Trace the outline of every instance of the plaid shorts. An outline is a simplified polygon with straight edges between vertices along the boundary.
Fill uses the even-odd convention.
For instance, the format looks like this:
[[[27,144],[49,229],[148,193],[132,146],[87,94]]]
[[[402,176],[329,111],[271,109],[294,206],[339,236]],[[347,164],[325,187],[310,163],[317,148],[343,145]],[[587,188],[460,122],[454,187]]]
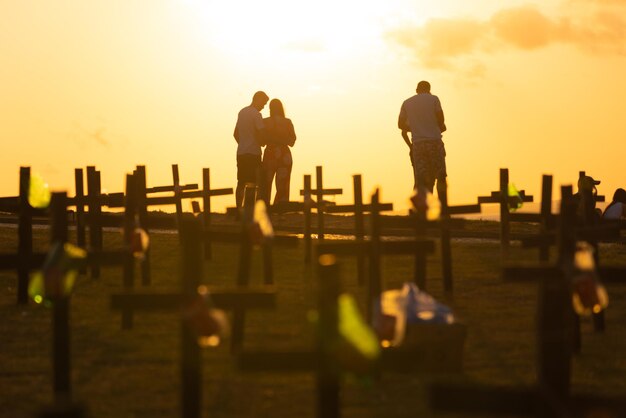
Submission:
[[[421,140],[413,143],[412,155],[415,174],[417,178],[422,178],[428,184],[433,183],[437,179],[442,179],[447,176],[445,160],[446,153],[443,141],[439,140]]]

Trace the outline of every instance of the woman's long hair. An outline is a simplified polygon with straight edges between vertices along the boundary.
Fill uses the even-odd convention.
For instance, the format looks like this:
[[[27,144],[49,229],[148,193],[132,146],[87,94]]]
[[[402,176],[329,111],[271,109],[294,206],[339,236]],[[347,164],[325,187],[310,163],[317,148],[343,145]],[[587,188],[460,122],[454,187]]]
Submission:
[[[626,190],[625,190],[621,188],[617,188],[615,192],[613,198],[613,202],[617,202],[626,203]]]
[[[271,117],[277,116],[284,117],[285,117],[285,113],[284,108],[282,102],[278,99],[272,99],[269,103],[270,118]]]

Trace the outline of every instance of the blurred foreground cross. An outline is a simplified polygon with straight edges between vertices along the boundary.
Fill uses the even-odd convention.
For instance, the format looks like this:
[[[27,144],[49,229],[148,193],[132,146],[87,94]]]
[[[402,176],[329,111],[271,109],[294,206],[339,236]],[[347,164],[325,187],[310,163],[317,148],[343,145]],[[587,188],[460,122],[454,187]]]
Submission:
[[[124,294],[114,294],[111,298],[111,308],[116,310],[173,311],[181,314],[181,343],[180,364],[182,376],[181,401],[182,408],[181,417],[186,418],[196,418],[201,416],[201,379],[202,373],[201,350],[198,344],[198,334],[192,327],[189,316],[184,314],[198,298],[198,292],[203,274],[202,231],[200,220],[193,218],[182,218],[181,223],[181,232],[183,256],[182,264],[181,293],[153,294],[130,293]],[[254,290],[246,288],[236,288],[231,290],[210,291],[210,296],[216,308],[225,309],[268,309],[275,307],[275,292],[271,290]]]
[[[575,275],[574,256],[576,247],[575,210],[571,202],[572,190],[571,186],[562,187],[561,211],[557,239],[559,246],[559,259],[557,265],[543,265],[531,267],[504,267],[503,278],[514,280],[533,278],[541,282],[537,310],[537,384],[530,387],[497,387],[475,384],[433,383],[429,387],[431,406],[437,410],[482,413],[523,414],[542,418],[563,417],[622,417],[626,407],[626,397],[615,398],[584,394],[572,394],[570,388],[572,354],[574,350],[574,312],[571,302],[571,285]]]

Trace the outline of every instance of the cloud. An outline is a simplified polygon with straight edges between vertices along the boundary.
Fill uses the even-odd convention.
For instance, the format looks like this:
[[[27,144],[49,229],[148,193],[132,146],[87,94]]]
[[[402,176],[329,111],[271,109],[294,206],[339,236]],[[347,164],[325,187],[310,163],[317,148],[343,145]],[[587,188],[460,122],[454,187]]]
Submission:
[[[590,53],[626,55],[626,21],[624,17],[626,9],[622,7],[618,10],[614,7],[596,7],[579,17],[572,9],[558,17],[550,17],[532,5],[502,9],[486,20],[460,19],[432,19],[420,26],[403,26],[387,33],[388,40],[410,52],[412,57],[428,68],[459,70],[461,58],[471,57],[475,60],[487,54],[493,54],[506,50],[530,51],[557,44],[568,45]],[[626,6],[626,0],[595,0],[595,4],[608,4]],[[574,3],[581,0],[568,0]]]
[[[529,50],[539,48],[547,45],[556,39],[555,36],[559,26],[535,9],[525,7],[516,9],[506,9],[495,14],[488,23],[488,25],[497,39],[511,46],[522,49]]]

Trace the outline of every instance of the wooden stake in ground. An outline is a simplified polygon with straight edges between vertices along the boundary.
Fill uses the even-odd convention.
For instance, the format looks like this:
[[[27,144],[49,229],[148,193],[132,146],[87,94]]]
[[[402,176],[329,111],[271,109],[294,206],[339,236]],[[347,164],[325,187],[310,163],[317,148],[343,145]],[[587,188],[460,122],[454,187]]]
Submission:
[[[111,295],[111,309],[121,310],[172,311],[178,313],[182,311],[181,320],[181,346],[180,363],[182,379],[181,392],[181,417],[186,418],[196,418],[201,416],[202,373],[201,351],[198,345],[198,335],[192,326],[193,320],[189,313],[191,307],[197,302],[203,274],[202,228],[199,220],[194,218],[189,219],[183,218],[181,224],[182,247],[183,253],[181,280],[181,292],[172,294],[149,294],[133,293]],[[266,309],[275,307],[275,295],[273,291],[259,291],[239,289],[209,292],[215,307],[222,309]]]
[[[17,274],[17,305],[25,305],[28,303],[28,287],[30,271],[40,268],[46,255],[33,253],[33,223],[32,218],[35,213],[43,214],[43,211],[32,208],[29,202],[29,193],[31,173],[30,167],[20,167],[19,184],[19,195],[15,197],[8,197],[0,198],[0,208],[4,211],[10,212],[18,214],[18,226],[17,230],[18,240],[17,254],[0,254],[0,270],[15,270]]]
[[[354,204],[350,205],[336,205],[327,207],[325,212],[330,213],[353,214],[355,223],[354,228],[354,232],[355,240],[361,242],[365,239],[365,230],[364,217],[365,213],[374,211],[371,204],[364,204],[362,197],[362,182],[361,175],[353,175]],[[357,260],[357,276],[359,284],[364,285],[366,280],[365,278],[366,272],[364,255],[360,252],[356,254]],[[379,212],[393,210],[393,204],[389,203],[378,203],[375,210]]]
[[[562,187],[561,211],[558,236],[559,248],[559,258],[556,266],[542,265],[534,267],[509,267],[504,269],[503,275],[510,279],[532,278],[541,281],[537,311],[537,369],[538,381],[534,387],[524,388],[498,388],[485,385],[463,385],[444,383],[436,383],[430,386],[431,405],[438,410],[472,412],[489,412],[515,414],[527,414],[542,418],[590,416],[601,412],[606,416],[621,416],[626,407],[626,398],[606,398],[588,395],[571,394],[570,389],[571,363],[573,350],[574,312],[571,303],[572,282],[575,274],[574,261],[576,235],[574,231],[575,217],[575,209],[572,204],[572,186]]]
[[[509,196],[509,172],[507,168],[501,168],[499,174],[499,190],[491,192],[491,196],[478,196],[478,204],[498,203],[500,211],[500,228],[501,250],[501,255],[503,259],[508,256],[510,244],[510,206],[522,202],[533,202],[533,196],[525,194],[524,190],[518,190],[519,196]]]

